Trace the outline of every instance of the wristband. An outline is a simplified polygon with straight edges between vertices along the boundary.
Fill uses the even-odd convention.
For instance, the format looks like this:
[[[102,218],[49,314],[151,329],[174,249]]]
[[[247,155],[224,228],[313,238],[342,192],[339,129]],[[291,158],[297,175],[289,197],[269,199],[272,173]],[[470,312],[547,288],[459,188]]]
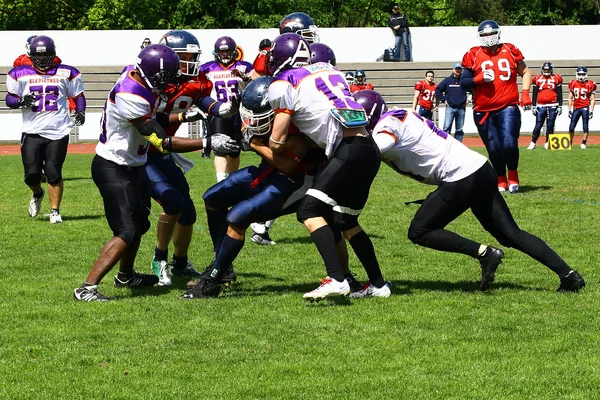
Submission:
[[[186,123],[184,114],[183,112],[178,114],[178,120],[183,123],[185,123],[185,121]]]
[[[274,143],[280,145],[285,145],[285,141],[278,141],[274,139],[271,137],[269,137],[269,140]]]

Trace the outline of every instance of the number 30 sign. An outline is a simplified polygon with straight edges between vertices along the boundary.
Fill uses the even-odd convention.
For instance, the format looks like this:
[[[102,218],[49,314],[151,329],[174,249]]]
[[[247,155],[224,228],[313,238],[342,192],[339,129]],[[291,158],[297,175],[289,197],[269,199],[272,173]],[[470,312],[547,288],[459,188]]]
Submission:
[[[567,133],[562,133],[560,134],[554,134],[550,135],[549,142],[549,146],[550,150],[571,150],[572,148],[570,139],[570,135]]]

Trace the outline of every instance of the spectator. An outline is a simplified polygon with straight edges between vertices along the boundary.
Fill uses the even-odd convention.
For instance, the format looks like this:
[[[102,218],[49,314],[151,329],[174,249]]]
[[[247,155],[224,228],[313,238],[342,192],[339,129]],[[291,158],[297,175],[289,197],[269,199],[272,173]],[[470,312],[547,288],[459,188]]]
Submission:
[[[452,124],[454,120],[455,128],[455,139],[462,142],[464,135],[463,130],[467,98],[467,93],[460,85],[460,80],[462,73],[462,64],[456,63],[452,74],[441,82],[435,89],[436,97],[442,102],[446,104],[445,115],[443,129],[446,133],[451,133]]]
[[[395,37],[395,44],[393,57],[393,61],[411,61],[410,32],[407,19],[404,14],[399,12],[399,6],[394,5],[388,19],[388,25],[392,30]],[[405,51],[405,59],[401,60],[400,51],[403,44]]]
[[[519,157],[518,141],[521,124],[520,104],[526,111],[531,108],[532,103],[529,93],[532,75],[524,60],[524,56],[518,48],[509,43],[500,43],[501,28],[496,21],[486,20],[479,25],[478,34],[481,46],[472,47],[464,56],[461,63],[464,69],[461,78],[461,85],[464,89],[473,91],[474,120],[480,136],[486,147],[490,160],[498,176],[498,190],[503,192],[507,190],[512,193],[518,192],[520,188],[518,169]],[[517,84],[517,75],[522,76],[522,94],[519,102],[519,88]],[[508,169],[508,179],[506,174]]]
[[[570,124],[569,129],[571,144],[574,136],[574,131],[580,117],[582,120],[584,134],[580,149],[586,149],[586,145],[589,132],[588,125],[589,121],[593,116],[593,111],[595,104],[595,91],[597,87],[596,83],[592,80],[588,80],[587,67],[578,67],[576,73],[576,79],[572,80],[568,86],[570,91],[568,101]]]
[[[149,38],[145,38],[142,43],[140,47],[140,49],[143,49],[151,44],[151,42]]]
[[[29,214],[32,218],[38,215],[45,192],[41,186],[43,166],[47,178],[51,209],[50,220],[51,224],[63,222],[59,209],[64,190],[62,174],[62,168],[66,157],[70,132],[73,126],[68,110],[67,98],[73,98],[76,104],[75,125],[82,125],[85,121],[86,100],[80,72],[74,67],[56,62],[56,50],[54,41],[48,36],[35,36],[29,44],[27,62],[8,71],[6,85],[7,89],[6,104],[12,109],[21,109],[23,120],[22,128],[21,151],[26,183],[32,191],[32,197],[29,206]],[[53,82],[50,86],[47,82]]]
[[[418,114],[423,117],[432,120],[433,112],[438,109],[439,100],[436,96],[436,85],[434,82],[434,72],[430,70],[426,72],[425,80],[421,80],[416,83],[412,107],[412,112],[417,112],[417,104],[419,105]],[[435,106],[433,106],[434,100],[435,102]]]

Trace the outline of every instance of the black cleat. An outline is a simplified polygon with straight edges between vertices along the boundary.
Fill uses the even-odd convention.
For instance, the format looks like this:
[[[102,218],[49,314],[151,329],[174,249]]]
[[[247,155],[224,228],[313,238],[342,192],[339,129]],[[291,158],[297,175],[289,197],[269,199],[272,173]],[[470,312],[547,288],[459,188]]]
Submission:
[[[186,299],[209,298],[213,297],[217,297],[221,291],[221,287],[215,282],[209,278],[204,277],[199,279],[198,283],[182,295],[181,298]]]
[[[75,289],[74,290],[74,300],[88,302],[104,302],[108,301],[112,299],[99,293],[98,289],[98,285],[89,285],[85,284],[80,287]]]
[[[159,283],[159,278],[153,274],[147,274],[139,273],[134,270],[132,274],[128,276],[120,272],[115,276],[114,281],[114,286],[118,288],[133,287],[150,287],[155,285]]]
[[[361,291],[363,287],[363,284],[355,278],[356,274],[351,272],[344,274],[344,277],[347,281],[350,287],[350,289],[351,293],[353,293]]]
[[[559,288],[555,291],[560,292],[578,292],[582,288],[586,286],[586,284],[582,276],[575,270],[571,270],[564,278],[561,278]]]
[[[199,278],[203,275],[195,269],[192,263],[188,261],[187,265],[181,266],[175,262],[169,263],[172,267],[170,273],[171,271],[172,276],[177,277]]]
[[[483,256],[479,256],[478,259],[481,265],[482,273],[480,284],[480,290],[483,291],[489,289],[490,285],[495,279],[495,273],[498,267],[502,263],[502,259],[504,256],[504,252],[500,249],[491,246],[487,246],[487,248]]]
[[[237,279],[237,275],[232,264],[226,269],[218,284],[224,284],[226,285],[235,283]],[[200,276],[200,278],[192,280],[187,283],[187,287],[190,288],[198,284],[202,278],[210,278],[210,274],[213,267],[214,261],[212,261],[204,270]]]

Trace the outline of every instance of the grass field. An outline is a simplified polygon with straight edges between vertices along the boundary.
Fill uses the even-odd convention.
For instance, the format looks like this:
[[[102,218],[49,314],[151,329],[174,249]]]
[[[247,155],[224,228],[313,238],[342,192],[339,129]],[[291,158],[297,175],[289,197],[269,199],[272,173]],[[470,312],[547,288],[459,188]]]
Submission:
[[[543,238],[586,279],[588,287],[579,294],[555,294],[560,280],[548,269],[515,250],[508,249],[491,292],[476,291],[480,270],[477,261],[461,255],[447,254],[415,246],[405,236],[417,206],[405,206],[403,202],[422,198],[434,188],[401,177],[382,164],[361,222],[373,240],[385,277],[393,282],[393,296],[387,299],[350,300],[343,303],[304,304],[302,293],[317,286],[324,273],[322,262],[304,227],[291,216],[278,220],[271,233],[277,245],[263,248],[248,241],[235,264],[239,283],[219,298],[193,301],[180,300],[186,280],[174,280],[174,286],[133,292],[112,287],[113,272],[101,283],[101,292],[119,300],[91,305],[72,301],[73,288],[81,284],[105,241],[110,237],[100,197],[90,175],[91,155],[69,155],[64,170],[63,225],[50,225],[47,218],[28,218],[27,209],[30,193],[23,183],[20,156],[0,156],[3,194],[0,201],[2,243],[0,257],[0,399],[359,399],[598,399],[600,385],[598,260],[600,236],[600,212],[598,163],[600,147],[590,146],[586,151],[521,151],[522,193],[505,197],[520,227]],[[200,195],[214,182],[213,162],[190,154],[197,165],[188,175],[199,214],[189,258],[200,267],[209,263],[212,252]],[[498,245],[467,212],[448,228],[484,243]],[[156,219],[151,230],[143,239],[136,265],[147,273],[153,253]],[[363,280],[366,273],[352,254],[351,266]],[[243,154],[242,164],[254,163],[254,155]],[[42,212],[49,213],[49,202],[45,198]]]

